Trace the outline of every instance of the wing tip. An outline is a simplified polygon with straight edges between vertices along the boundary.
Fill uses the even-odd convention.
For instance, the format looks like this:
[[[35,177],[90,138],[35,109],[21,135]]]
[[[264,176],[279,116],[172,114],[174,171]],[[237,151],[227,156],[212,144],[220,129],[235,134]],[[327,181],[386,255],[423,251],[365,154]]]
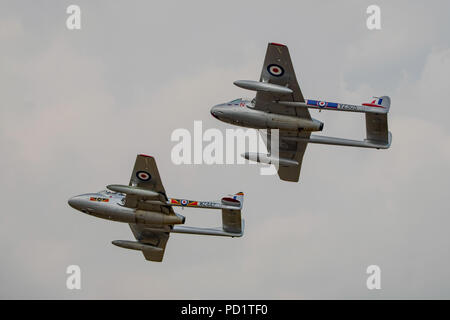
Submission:
[[[138,156],[152,158],[154,157],[149,155],[143,154],[138,154]]]
[[[279,46],[284,47],[288,47],[286,45],[279,43],[274,42],[270,42],[269,45]]]

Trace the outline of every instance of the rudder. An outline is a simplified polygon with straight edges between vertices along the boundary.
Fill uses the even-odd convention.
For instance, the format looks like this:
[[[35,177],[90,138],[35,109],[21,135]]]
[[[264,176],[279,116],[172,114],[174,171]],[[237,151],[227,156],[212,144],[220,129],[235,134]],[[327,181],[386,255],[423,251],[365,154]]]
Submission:
[[[243,230],[242,225],[241,211],[243,203],[244,193],[239,192],[234,195],[229,197],[223,197],[221,200],[222,204],[224,204],[236,206],[236,209],[222,209],[222,226],[224,231],[238,234],[242,234]]]
[[[386,113],[381,114],[379,113],[365,113],[366,121],[366,140],[382,145],[386,145],[389,146],[391,141],[391,135],[388,129],[387,114],[390,108],[390,104],[391,102],[389,96],[383,96],[379,98],[374,98],[376,99],[369,104],[376,105],[382,108],[386,109]]]

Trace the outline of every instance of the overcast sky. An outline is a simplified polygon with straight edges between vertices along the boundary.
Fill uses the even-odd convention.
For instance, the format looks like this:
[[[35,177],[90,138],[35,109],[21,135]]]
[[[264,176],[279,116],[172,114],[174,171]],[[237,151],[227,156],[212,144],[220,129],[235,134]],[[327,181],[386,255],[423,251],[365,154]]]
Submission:
[[[120,1],[0,1],[0,147],[2,151],[0,171],[2,208],[0,218],[0,298],[126,298],[177,299],[256,298],[278,299],[321,298],[450,298],[450,205],[447,197],[450,189],[450,26],[448,1],[330,1]],[[306,151],[299,183],[282,182],[277,176],[260,176],[258,165],[174,165],[169,158],[174,144],[169,138],[175,128],[193,129],[194,120],[202,120],[204,128],[232,128],[210,116],[210,106],[252,93],[233,86],[233,80],[259,78],[268,41],[288,45],[302,92],[308,98],[359,104],[374,96],[389,95],[392,101],[388,126],[394,137],[390,150],[361,149],[310,144]],[[74,195],[101,190],[111,183],[128,183],[137,152],[154,155],[168,196],[204,200],[218,199],[226,193],[245,192],[243,216],[246,221],[245,237],[233,239],[173,234],[169,240],[163,263],[146,262],[141,253],[112,246],[111,240],[134,238],[128,226],[91,217],[69,208],[66,200]],[[323,134],[353,139],[365,138],[365,122],[362,114],[313,111],[311,116],[326,123]],[[220,212],[177,210],[187,217],[187,225],[220,226]],[[71,31],[66,28],[66,7],[71,4],[80,5],[82,30]],[[381,6],[381,30],[371,31],[366,28],[366,8],[372,3]],[[82,290],[66,289],[66,267],[79,264],[82,274]],[[373,263],[381,268],[381,290],[366,289],[366,268]]]

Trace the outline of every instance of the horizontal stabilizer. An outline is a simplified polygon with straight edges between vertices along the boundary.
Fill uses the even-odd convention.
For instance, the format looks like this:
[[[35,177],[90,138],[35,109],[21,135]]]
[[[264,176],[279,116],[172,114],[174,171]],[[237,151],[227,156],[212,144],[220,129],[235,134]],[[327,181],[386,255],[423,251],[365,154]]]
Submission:
[[[216,228],[201,228],[197,227],[181,226],[174,226],[171,232],[174,233],[194,234],[201,235],[222,236],[235,237],[239,237],[243,236],[244,224],[244,220],[242,220],[240,230],[239,232],[228,232],[222,229]]]

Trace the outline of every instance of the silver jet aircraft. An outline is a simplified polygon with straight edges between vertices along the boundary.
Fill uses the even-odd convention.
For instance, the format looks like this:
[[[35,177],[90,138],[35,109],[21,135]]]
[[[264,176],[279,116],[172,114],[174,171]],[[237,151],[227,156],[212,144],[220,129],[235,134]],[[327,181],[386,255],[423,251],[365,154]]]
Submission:
[[[107,190],[96,193],[90,193],[72,197],[68,202],[71,207],[84,213],[100,218],[121,222],[128,223],[137,241],[121,240],[112,241],[112,244],[123,248],[142,251],[146,260],[161,262],[170,233],[176,233],[236,237],[242,237],[244,228],[244,222],[241,218],[241,212],[244,194],[240,192],[234,195],[223,197],[220,202],[210,201],[196,201],[173,198],[168,198],[162,184],[154,157],[138,154],[129,184],[130,185],[108,185]],[[174,212],[173,206],[195,208],[222,209],[222,228],[204,228],[181,226],[185,221],[185,217]]]
[[[390,106],[390,100],[389,96],[374,97],[371,102],[360,105],[353,105],[316,100],[304,99],[303,95],[298,84],[287,46],[269,42],[263,67],[259,81],[247,80],[240,80],[233,82],[236,86],[256,92],[256,97],[252,100],[242,98],[214,106],[211,110],[211,114],[216,118],[224,122],[244,127],[259,129],[267,129],[267,135],[261,135],[265,140],[269,154],[255,153],[246,152],[243,156],[247,159],[267,164],[278,163],[278,174],[281,180],[298,182],[302,160],[307,144],[312,143],[370,148],[385,149],[390,147],[392,136],[388,129],[387,116]],[[361,141],[314,135],[310,132],[323,131],[324,123],[310,117],[309,108],[324,110],[359,112],[365,113],[366,127],[366,139]],[[279,129],[279,151],[277,157],[270,149],[271,129]]]

